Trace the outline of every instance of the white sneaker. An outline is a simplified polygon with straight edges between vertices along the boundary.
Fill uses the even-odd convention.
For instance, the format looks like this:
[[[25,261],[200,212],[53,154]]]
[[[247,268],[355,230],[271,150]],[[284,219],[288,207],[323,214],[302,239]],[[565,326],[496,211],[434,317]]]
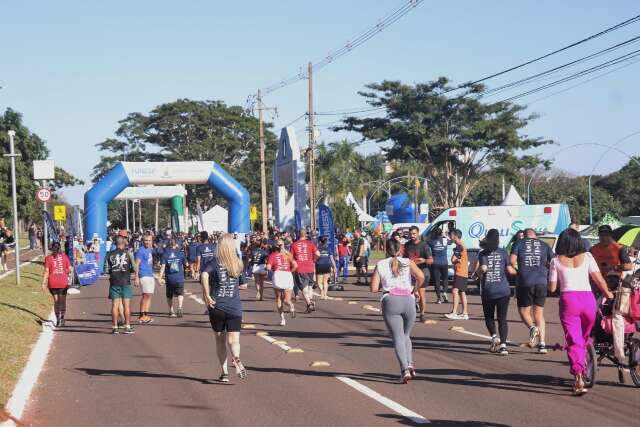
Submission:
[[[506,344],[505,343],[501,343],[499,349],[499,354],[505,356],[509,354],[507,348]]]
[[[532,348],[536,347],[536,345],[539,341],[540,337],[540,333],[539,330],[536,326],[532,326],[529,331],[529,347]]]
[[[284,317],[282,317],[280,321],[280,324],[278,325],[282,326],[286,326],[286,321]]]
[[[460,314],[459,316],[459,320],[469,320],[469,315],[467,314]]]
[[[495,335],[491,337],[491,345],[489,351],[492,353],[497,353],[499,349],[500,343],[500,342],[499,338]]]
[[[447,319],[454,320],[461,320],[460,315],[456,313],[449,313],[445,314],[445,316]]]

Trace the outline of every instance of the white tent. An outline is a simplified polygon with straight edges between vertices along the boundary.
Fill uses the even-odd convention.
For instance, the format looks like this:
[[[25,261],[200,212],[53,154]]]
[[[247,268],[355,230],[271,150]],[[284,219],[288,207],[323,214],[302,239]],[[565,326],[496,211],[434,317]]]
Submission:
[[[501,206],[522,206],[526,205],[525,201],[521,197],[513,185],[511,185],[507,194],[504,200],[502,201]]]
[[[377,219],[368,214],[359,206],[351,192],[349,192],[345,198],[346,203],[351,206],[353,206],[357,213],[359,222],[369,223],[378,221]]]
[[[203,213],[204,230],[210,232],[217,231],[221,231],[226,232],[228,229],[228,210],[219,205],[215,205],[214,207]],[[203,231],[201,228],[199,221],[198,220],[198,225],[199,231]]]

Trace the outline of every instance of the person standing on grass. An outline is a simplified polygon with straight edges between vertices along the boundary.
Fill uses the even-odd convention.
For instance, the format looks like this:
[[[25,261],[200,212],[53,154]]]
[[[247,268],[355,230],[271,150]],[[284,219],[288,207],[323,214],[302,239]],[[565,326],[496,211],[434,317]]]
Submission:
[[[315,268],[315,261],[320,254],[315,244],[307,238],[307,234],[306,230],[300,230],[299,239],[291,245],[291,253],[298,266],[294,278],[299,289],[301,291],[307,307],[306,314],[315,311],[315,304],[313,301],[313,288]]]
[[[183,317],[184,285],[185,278],[184,275],[185,268],[187,264],[184,252],[178,247],[175,239],[171,239],[168,247],[164,250],[160,272],[161,284],[163,280],[166,285],[166,296],[169,309],[169,316],[173,318],[177,317],[179,318]],[[177,312],[174,311],[173,301],[174,297],[177,298],[178,304]]]
[[[528,228],[524,230],[524,238],[517,242],[511,250],[510,262],[513,268],[517,268],[518,279],[516,289],[517,303],[521,319],[529,329],[529,347],[538,347],[538,353],[547,354],[545,341],[546,327],[544,316],[544,307],[548,291],[548,283],[549,265],[554,254],[551,248],[544,242],[537,238],[535,230]]]
[[[430,272],[429,267],[433,262],[433,256],[430,248],[425,242],[421,241],[419,228],[416,226],[410,226],[410,240],[404,244],[404,255],[413,261],[423,273],[424,279],[423,283],[417,283],[416,287],[419,293],[420,321],[424,321],[424,314],[426,310],[426,289],[429,283],[430,277]]]
[[[357,280],[356,285],[361,285],[361,277],[364,276],[364,284],[368,286],[368,277],[367,268],[368,264],[367,255],[367,246],[365,240],[362,236],[362,232],[359,230],[354,231],[354,237],[352,243],[352,252],[351,256],[355,270],[356,268]]]
[[[466,292],[468,281],[468,255],[467,250],[462,240],[462,233],[460,229],[455,229],[450,232],[450,238],[455,247],[451,261],[454,267],[454,280],[452,292],[453,300],[452,312],[444,315],[451,320],[469,320]],[[461,302],[462,308],[462,313],[458,313],[458,307]]]
[[[124,318],[124,327],[123,331],[126,335],[136,333],[131,325],[131,318],[130,301],[133,295],[131,280],[131,274],[135,272],[135,262],[131,254],[127,249],[127,241],[125,237],[119,235],[116,239],[116,248],[107,254],[105,259],[104,272],[109,275],[109,298],[112,302],[112,334],[119,334],[118,318],[121,312]]]
[[[216,336],[216,350],[222,371],[219,381],[224,382],[229,382],[229,377],[227,363],[227,345],[229,346],[232,356],[231,361],[240,380],[246,378],[246,370],[240,359],[240,334],[242,323],[242,309],[239,289],[244,279],[242,261],[238,255],[233,235],[225,234],[219,242],[217,249],[217,257],[205,267],[201,274],[200,282],[203,290],[203,298],[207,305],[210,322]]]
[[[153,273],[153,239],[150,233],[146,233],[143,238],[143,246],[138,249],[135,254],[136,269],[135,284],[142,287],[142,297],[140,303],[140,314],[139,323],[146,324],[153,322],[153,320],[149,315],[151,303],[155,288],[155,279]]]
[[[61,246],[59,242],[53,242],[51,249],[52,253],[45,258],[42,285],[42,290],[48,289],[53,299],[54,307],[54,311],[56,319],[55,327],[63,327],[65,322],[66,304],[66,297],[69,285],[69,274],[71,271],[71,264],[67,255],[60,252]]]
[[[400,381],[406,384],[416,376],[412,361],[412,352],[411,331],[416,319],[415,297],[417,290],[411,279],[417,284],[424,283],[424,277],[422,272],[412,260],[401,256],[401,247],[398,241],[390,240],[387,244],[386,258],[377,263],[371,279],[370,291],[376,294],[382,284],[383,295],[381,299],[382,311],[385,323],[392,337],[395,353],[401,368]]]
[[[511,293],[507,275],[516,273],[509,261],[507,251],[500,247],[500,237],[498,229],[490,229],[487,233],[482,250],[479,254],[479,268],[481,273],[481,298],[486,326],[491,336],[491,343],[490,352],[502,355],[508,355],[507,345],[508,329],[507,315]],[[495,318],[497,312],[499,339],[496,333]]]

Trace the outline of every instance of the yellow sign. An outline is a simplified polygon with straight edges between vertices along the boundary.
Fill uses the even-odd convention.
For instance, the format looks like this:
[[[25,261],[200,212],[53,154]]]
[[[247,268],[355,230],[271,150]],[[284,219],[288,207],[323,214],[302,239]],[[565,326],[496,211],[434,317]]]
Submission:
[[[66,219],[66,206],[64,205],[55,205],[54,208],[54,220],[57,221],[65,221]]]
[[[257,210],[256,206],[251,206],[250,211],[250,220],[252,221],[256,221],[257,219]]]

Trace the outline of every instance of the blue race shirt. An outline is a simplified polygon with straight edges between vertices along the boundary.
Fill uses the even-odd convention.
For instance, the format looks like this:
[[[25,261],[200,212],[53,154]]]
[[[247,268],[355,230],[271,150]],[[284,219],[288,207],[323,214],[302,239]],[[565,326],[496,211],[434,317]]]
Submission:
[[[244,283],[243,273],[238,277],[231,277],[225,268],[215,259],[209,263],[204,271],[209,275],[210,296],[216,301],[215,308],[233,316],[242,316],[242,309],[239,289],[239,285]]]
[[[197,243],[191,243],[188,247],[188,259],[190,263],[194,263],[196,262],[198,245]]]
[[[484,273],[481,283],[482,286],[481,291],[482,298],[493,299],[503,298],[511,293],[507,276],[506,270],[509,263],[507,251],[501,248],[499,248],[494,251],[484,250],[480,252],[479,257],[480,265],[488,267],[486,273]]]
[[[427,243],[431,250],[433,258],[433,265],[449,265],[449,260],[447,254],[448,244],[448,240],[444,238],[438,238],[427,241]]]
[[[153,254],[152,249],[148,249],[143,246],[136,251],[135,256],[136,261],[140,260],[139,269],[139,277],[153,277]]]
[[[163,263],[165,266],[165,277],[168,285],[183,285],[185,280],[184,275],[185,257],[183,252],[175,248],[166,248],[163,255]]]
[[[525,238],[518,242],[512,251],[512,255],[517,256],[518,274],[518,286],[530,287],[538,285],[548,285],[548,266],[554,255],[552,250],[546,243],[539,239]]]
[[[216,252],[216,245],[209,243],[204,244],[200,244],[198,247],[196,252],[197,256],[200,256],[200,272],[203,272],[206,266],[215,258]]]

